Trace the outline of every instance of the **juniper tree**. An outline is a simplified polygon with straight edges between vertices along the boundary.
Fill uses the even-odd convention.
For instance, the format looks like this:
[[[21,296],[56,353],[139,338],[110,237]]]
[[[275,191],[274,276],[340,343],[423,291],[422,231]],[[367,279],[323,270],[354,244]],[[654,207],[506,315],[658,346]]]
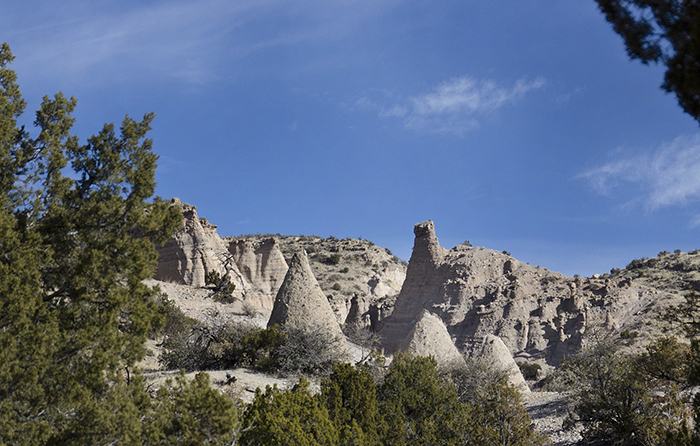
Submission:
[[[378,407],[376,388],[373,376],[368,371],[358,369],[347,363],[338,363],[333,366],[333,371],[329,378],[322,383],[321,392],[318,397],[328,410],[330,419],[338,429],[340,438],[340,445],[377,446],[381,445],[378,433],[382,420]]]
[[[680,106],[695,119],[700,121],[700,2],[695,0],[596,0],[600,8],[617,33],[623,37],[629,57],[633,59],[638,59],[646,64],[650,62],[663,63],[667,68],[662,88],[668,92],[675,92]]]
[[[132,367],[144,354],[144,339],[151,326],[160,324],[153,291],[142,282],[151,276],[157,260],[154,243],[163,242],[181,224],[178,212],[160,200],[151,200],[155,188],[154,174],[157,158],[146,135],[154,115],[146,114],[141,121],[125,117],[117,134],[114,124],[105,124],[102,130],[82,144],[71,132],[76,101],[59,93],[52,98],[45,97],[34,121],[36,137],[17,122],[27,108],[9,64],[14,59],[7,44],[0,46],[0,444],[37,444],[57,442],[80,426],[112,425],[117,415],[108,409],[116,387],[128,383]]]

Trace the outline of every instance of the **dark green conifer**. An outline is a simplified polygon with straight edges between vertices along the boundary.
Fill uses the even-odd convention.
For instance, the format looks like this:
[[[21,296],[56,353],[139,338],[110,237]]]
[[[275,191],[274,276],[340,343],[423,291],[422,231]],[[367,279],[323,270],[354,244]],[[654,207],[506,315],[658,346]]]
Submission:
[[[150,201],[155,187],[154,175],[157,158],[146,135],[154,114],[146,114],[141,122],[125,117],[118,135],[110,123],[84,144],[70,133],[76,101],[58,93],[51,99],[45,96],[34,122],[38,134],[34,137],[16,122],[25,108],[14,73],[9,67],[13,57],[6,43],[0,49],[0,444],[64,443],[78,431],[101,433],[138,422],[137,405],[131,411],[133,392],[120,391],[120,386],[128,386],[135,362],[143,357],[145,336],[152,326],[160,324],[153,291],[142,282],[151,276],[157,260],[154,243],[165,241],[179,226],[180,214],[161,200]],[[111,410],[114,406],[123,408],[121,414]],[[94,443],[88,437],[83,444]]]

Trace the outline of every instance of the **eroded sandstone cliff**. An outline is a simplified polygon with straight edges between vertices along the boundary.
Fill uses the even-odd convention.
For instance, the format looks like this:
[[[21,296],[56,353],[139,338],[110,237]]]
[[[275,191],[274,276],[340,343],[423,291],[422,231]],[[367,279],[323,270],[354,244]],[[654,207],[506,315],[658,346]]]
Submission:
[[[643,283],[628,279],[600,278],[572,278],[518,261],[508,254],[462,244],[447,251],[438,244],[433,221],[418,223],[414,228],[415,242],[404,285],[396,301],[393,313],[380,325],[384,349],[391,354],[409,333],[425,309],[440,317],[460,350],[465,351],[472,345],[479,344],[490,334],[501,338],[513,356],[558,366],[564,356],[580,349],[586,329],[597,326],[637,331],[641,334],[654,331],[658,325],[657,316],[663,307],[679,301],[679,296],[652,288]]]

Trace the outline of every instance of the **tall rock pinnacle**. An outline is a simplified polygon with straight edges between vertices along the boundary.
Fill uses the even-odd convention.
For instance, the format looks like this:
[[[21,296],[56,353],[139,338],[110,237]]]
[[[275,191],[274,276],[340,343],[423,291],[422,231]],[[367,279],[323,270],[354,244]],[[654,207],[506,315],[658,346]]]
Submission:
[[[419,223],[414,226],[414,232],[415,238],[413,251],[409,265],[418,267],[425,263],[429,264],[433,267],[439,264],[447,251],[440,246],[438,239],[435,233],[435,228],[432,219],[424,222]]]

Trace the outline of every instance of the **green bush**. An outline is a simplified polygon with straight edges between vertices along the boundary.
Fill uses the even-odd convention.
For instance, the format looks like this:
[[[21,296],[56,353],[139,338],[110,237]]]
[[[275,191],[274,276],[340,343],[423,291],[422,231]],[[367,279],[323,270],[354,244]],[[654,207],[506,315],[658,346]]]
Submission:
[[[244,445],[284,446],[288,445],[301,446],[333,446],[338,445],[338,434],[336,426],[331,422],[326,407],[316,398],[311,397],[309,389],[309,383],[302,377],[299,383],[290,391],[282,392],[276,386],[272,387],[268,385],[264,393],[258,388],[253,401],[247,408],[243,416],[243,426],[245,426],[240,438],[240,443]]]
[[[611,336],[607,335],[594,340],[592,344],[563,363],[560,371],[568,376],[574,390],[574,408],[566,421],[566,425],[580,424],[583,428],[581,434],[585,444],[644,445],[664,444],[665,439],[679,435],[686,425],[687,415],[677,387],[667,380],[654,377],[647,372],[652,368],[660,371],[654,364],[664,364],[664,368],[669,367],[674,356],[663,343],[651,347],[647,354],[636,357],[622,354]],[[673,366],[668,371],[672,373]]]
[[[639,333],[636,331],[631,331],[627,329],[620,333],[620,337],[625,340],[633,340],[638,337]]]
[[[486,391],[492,383],[505,383],[508,379],[508,375],[505,371],[495,368],[490,361],[468,358],[465,357],[464,363],[454,363],[441,369],[441,379],[445,381],[455,388],[460,402],[466,404],[475,405],[483,398]]]
[[[334,253],[329,256],[327,260],[327,263],[331,265],[337,265],[339,264],[341,259],[341,255],[338,253]]]
[[[527,380],[536,380],[542,367],[538,364],[534,363],[521,362],[517,364],[523,376]]]
[[[164,294],[159,294],[156,299],[157,312],[161,322],[158,324],[152,324],[149,334],[149,338],[153,339],[159,336],[163,336],[170,337],[179,336],[187,332],[198,323],[197,319],[186,316],[178,306]]]
[[[221,276],[217,271],[210,271],[205,276],[205,284],[213,289],[211,297],[215,300],[224,303],[232,303],[234,300],[232,294],[235,289],[235,285],[231,280],[230,276],[228,275]]]

